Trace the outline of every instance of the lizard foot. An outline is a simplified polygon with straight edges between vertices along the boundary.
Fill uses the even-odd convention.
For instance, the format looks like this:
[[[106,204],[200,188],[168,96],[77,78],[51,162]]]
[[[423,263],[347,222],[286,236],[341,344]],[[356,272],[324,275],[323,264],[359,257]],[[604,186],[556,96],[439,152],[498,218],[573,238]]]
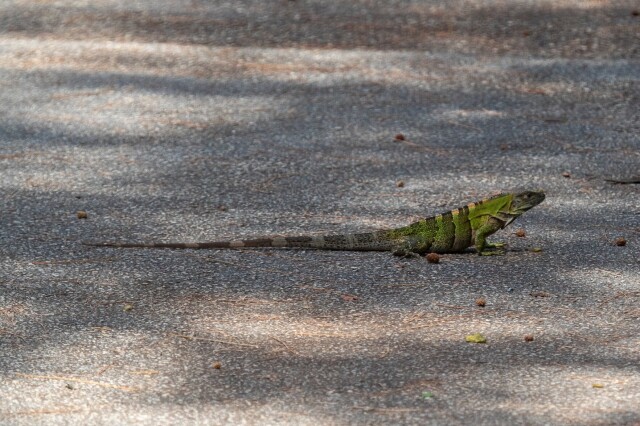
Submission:
[[[505,251],[503,250],[484,250],[480,252],[478,252],[479,255],[484,256],[501,255],[505,255]]]
[[[404,248],[398,248],[393,251],[393,255],[396,256],[406,258],[415,258],[420,256],[416,253],[408,250]]]
[[[498,242],[495,243],[488,243],[484,246],[487,248],[502,248],[507,246],[508,245],[506,243]]]

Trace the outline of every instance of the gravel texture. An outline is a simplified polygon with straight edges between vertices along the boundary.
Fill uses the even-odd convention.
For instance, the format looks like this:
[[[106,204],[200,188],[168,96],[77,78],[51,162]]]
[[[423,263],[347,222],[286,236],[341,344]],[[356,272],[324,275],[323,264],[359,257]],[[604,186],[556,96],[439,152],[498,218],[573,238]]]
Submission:
[[[389,424],[640,425],[640,186],[605,181],[640,177],[640,7],[635,1],[215,1],[10,1],[0,4],[0,425],[64,424],[251,424],[342,425]],[[401,225],[504,190],[545,188],[548,199],[497,236],[510,244],[506,256],[442,255],[439,264],[394,258],[391,254],[292,250],[203,251],[90,248],[81,241],[198,241],[260,235],[351,232]],[[488,339],[486,344],[466,343],[465,337],[478,332]]]

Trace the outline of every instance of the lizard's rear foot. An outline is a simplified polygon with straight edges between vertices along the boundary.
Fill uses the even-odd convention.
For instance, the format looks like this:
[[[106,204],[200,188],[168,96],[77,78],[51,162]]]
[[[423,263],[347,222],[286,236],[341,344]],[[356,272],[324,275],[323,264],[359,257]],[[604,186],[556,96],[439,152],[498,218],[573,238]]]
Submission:
[[[398,248],[393,250],[393,255],[396,256],[406,258],[412,258],[419,257],[419,254],[416,253],[408,250],[404,248]]]
[[[478,252],[479,255],[484,256],[501,255],[505,255],[505,250],[484,250],[480,252]]]

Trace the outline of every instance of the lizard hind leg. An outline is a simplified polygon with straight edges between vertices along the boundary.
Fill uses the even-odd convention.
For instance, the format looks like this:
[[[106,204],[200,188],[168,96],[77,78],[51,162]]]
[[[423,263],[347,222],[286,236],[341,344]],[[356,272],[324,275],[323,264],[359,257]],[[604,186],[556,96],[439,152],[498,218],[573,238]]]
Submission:
[[[395,247],[392,251],[393,255],[400,257],[409,258],[419,257],[419,254],[408,249],[406,247],[398,246],[399,247]]]

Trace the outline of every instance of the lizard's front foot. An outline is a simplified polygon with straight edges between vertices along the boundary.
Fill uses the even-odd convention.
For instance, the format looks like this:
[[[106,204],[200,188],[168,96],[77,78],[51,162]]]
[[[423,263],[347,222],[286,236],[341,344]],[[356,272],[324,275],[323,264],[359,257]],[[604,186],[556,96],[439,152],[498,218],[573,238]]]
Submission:
[[[483,256],[502,255],[505,255],[505,250],[484,250],[477,253],[480,255]]]
[[[487,243],[485,246],[485,248],[501,248],[506,247],[507,243],[497,242],[495,243]]]
[[[498,255],[505,255],[505,248],[506,244],[498,242],[499,243],[487,243],[482,246],[476,246],[476,249],[479,255],[485,256]]]

